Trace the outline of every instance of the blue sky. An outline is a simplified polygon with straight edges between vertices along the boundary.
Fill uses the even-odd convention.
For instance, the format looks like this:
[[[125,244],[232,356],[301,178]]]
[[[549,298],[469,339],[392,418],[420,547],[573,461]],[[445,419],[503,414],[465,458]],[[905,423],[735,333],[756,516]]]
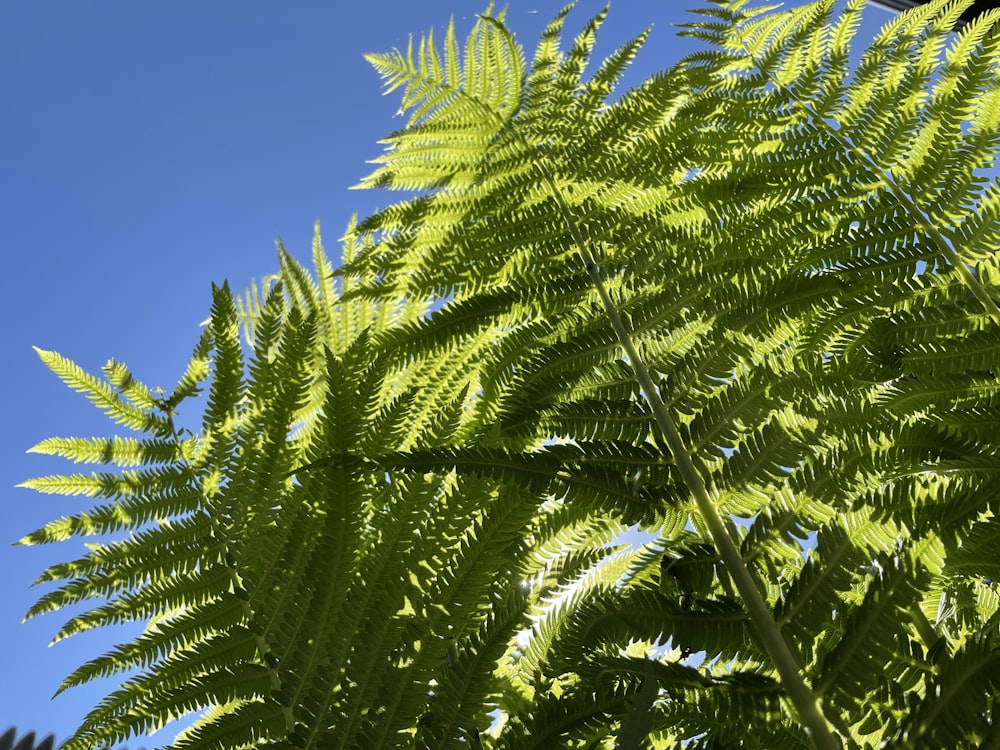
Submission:
[[[5,544],[0,545],[0,643],[5,685],[0,724],[64,739],[113,684],[98,683],[49,699],[65,674],[128,635],[122,632],[86,634],[46,647],[67,616],[56,613],[21,624],[21,616],[43,591],[28,586],[47,565],[82,555],[82,540],[41,548],[19,548],[8,544],[52,519],[90,507],[90,500],[45,496],[13,486],[29,477],[72,470],[71,465],[24,452],[44,437],[109,435],[112,425],[82,397],[69,391],[36,359],[32,345],[57,351],[96,373],[110,357],[124,362],[149,385],[171,388],[183,370],[210,304],[210,284],[228,279],[235,292],[276,269],[274,240],[279,235],[290,251],[307,261],[314,222],[319,219],[331,255],[352,213],[367,214],[392,196],[347,190],[369,171],[365,161],[379,155],[377,140],[399,126],[396,96],[381,97],[380,80],[361,55],[405,46],[410,34],[445,25],[453,13],[462,33],[486,4],[464,0],[372,0],[362,3],[263,0],[57,2],[53,0],[7,0],[0,5],[0,220],[8,277],[0,302],[9,330],[0,377],[5,398],[0,464]],[[617,0],[603,32],[599,58],[652,23],[654,32],[633,70],[633,83],[694,49],[671,29],[698,0]],[[522,44],[532,49],[542,27],[563,3],[544,0],[511,0],[507,19]],[[568,26],[576,30],[603,3],[581,0]],[[873,7],[867,12],[872,26],[888,20],[888,12]],[[174,726],[152,740],[131,742],[133,747],[168,742]]]

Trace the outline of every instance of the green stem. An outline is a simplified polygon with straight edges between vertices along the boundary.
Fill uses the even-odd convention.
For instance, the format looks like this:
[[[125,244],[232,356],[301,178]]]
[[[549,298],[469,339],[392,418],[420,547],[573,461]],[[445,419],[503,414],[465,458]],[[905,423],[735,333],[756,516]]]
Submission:
[[[839,750],[840,745],[834,737],[814,695],[803,679],[798,661],[784,638],[713,501],[655,385],[653,380],[603,282],[594,254],[586,243],[558,186],[546,170],[542,169],[543,175],[559,205],[587,271],[636,377],[642,392],[666,441],[684,482],[693,495],[696,506],[731,577],[745,605],[752,624],[778,672],[781,681],[798,715],[818,750]]]

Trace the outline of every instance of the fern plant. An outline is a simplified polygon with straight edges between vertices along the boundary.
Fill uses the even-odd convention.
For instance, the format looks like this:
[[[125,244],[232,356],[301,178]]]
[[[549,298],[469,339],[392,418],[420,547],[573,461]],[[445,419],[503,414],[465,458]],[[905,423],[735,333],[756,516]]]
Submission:
[[[280,274],[242,299],[216,287],[211,317],[183,378],[170,394],[148,389],[118,363],[109,363],[102,378],[90,376],[57,354],[40,353],[52,370],[118,421],[141,434],[137,439],[47,439],[34,450],[114,467],[113,471],[39,478],[25,483],[41,491],[84,494],[109,499],[105,505],[52,523],[21,541],[26,544],[53,542],[73,535],[116,534],[122,538],[92,546],[85,558],[49,568],[38,581],[64,581],[28,612],[31,616],[98,597],[106,602],[68,621],[56,638],[130,619],[150,622],[142,636],[86,663],[67,677],[60,691],[92,679],[140,669],[94,709],[64,748],[100,748],[151,730],[190,711],[203,710],[203,719],[181,734],[171,747],[250,747],[262,740],[279,747],[398,746],[446,747],[487,727],[501,699],[520,701],[531,682],[514,668],[516,648],[533,612],[548,612],[557,625],[565,615],[546,599],[614,584],[625,562],[612,542],[623,528],[612,517],[550,500],[560,458],[538,463],[531,481],[513,482],[524,466],[511,462],[511,480],[498,481],[414,467],[416,453],[452,443],[471,421],[469,388],[476,376],[475,363],[443,362],[397,350],[425,308],[408,300],[340,304],[355,282],[338,289],[317,235],[314,276],[282,250]],[[175,426],[184,402],[207,386],[202,428],[194,435]],[[565,479],[563,485],[582,494],[597,492],[594,481]]]
[[[828,0],[785,11],[720,0],[704,3],[684,31],[706,47],[622,95],[615,87],[646,38],[640,33],[585,75],[604,12],[563,45],[568,6],[547,27],[530,63],[500,14],[487,9],[462,47],[454,34],[369,59],[410,115],[362,185],[417,193],[348,228],[343,260],[335,270],[316,239],[313,275],[281,249],[279,274],[241,299],[215,288],[211,318],[182,379],[170,394],[147,388],[116,362],[97,379],[56,354],[41,353],[50,368],[139,437],[46,440],[35,449],[111,468],[26,482],[41,491],[91,495],[106,502],[26,536],[24,544],[113,532],[82,559],[48,569],[40,581],[65,581],[32,609],[33,615],[96,598],[105,602],[67,622],[59,637],[129,619],[149,622],[145,634],[78,668],[62,686],[139,668],[87,718],[67,748],[104,747],[198,709],[203,716],[170,747],[731,747],[1000,747],[995,705],[1000,687],[996,423],[998,419],[1000,183],[985,176],[1000,146],[997,10],[983,15],[951,40],[947,32],[970,2],[935,0],[887,25],[851,71],[848,51],[864,2],[835,15]],[[203,386],[208,392],[198,433],[176,428],[179,412]],[[624,545],[620,531],[635,525],[650,541]]]
[[[16,727],[11,727],[0,736],[0,750],[51,750],[54,746],[54,735],[49,735],[36,743],[36,738],[34,732],[29,732],[18,741]]]

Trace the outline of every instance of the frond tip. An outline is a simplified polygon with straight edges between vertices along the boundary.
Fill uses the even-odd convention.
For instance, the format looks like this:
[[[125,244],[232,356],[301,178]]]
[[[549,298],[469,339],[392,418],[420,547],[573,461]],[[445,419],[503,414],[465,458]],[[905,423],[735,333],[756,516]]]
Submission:
[[[150,391],[136,381],[121,364],[111,361],[104,367],[106,378],[98,378],[87,373],[73,362],[56,353],[35,347],[35,351],[44,363],[72,389],[83,394],[96,406],[116,422],[137,431],[165,436],[171,433],[170,421],[157,412],[157,404]]]
[[[502,21],[503,13],[497,18],[491,17],[491,7],[478,19],[462,53],[456,40],[454,19],[450,20],[442,51],[438,50],[432,31],[422,38],[415,52],[412,38],[405,54],[397,49],[389,53],[365,55],[367,59],[382,77],[386,93],[403,88],[400,111],[410,113],[406,127],[383,141],[386,145],[386,153],[374,161],[380,166],[357,187],[386,187],[412,191],[438,187],[447,184],[455,188],[470,186],[475,178],[476,165],[491,140],[520,104],[520,92],[525,72],[523,53]]]

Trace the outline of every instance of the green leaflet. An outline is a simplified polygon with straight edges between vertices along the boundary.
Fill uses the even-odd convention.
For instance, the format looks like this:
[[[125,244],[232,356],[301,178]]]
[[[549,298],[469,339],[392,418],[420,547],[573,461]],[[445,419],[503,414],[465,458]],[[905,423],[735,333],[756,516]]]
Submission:
[[[996,736],[998,413],[998,184],[981,177],[996,157],[998,39],[989,13],[952,40],[945,33],[967,3],[937,0],[888,24],[852,72],[846,61],[863,2],[851,1],[837,19],[830,1],[785,11],[720,0],[704,3],[685,30],[706,48],[624,93],[614,88],[648,36],[643,32],[592,67],[591,54],[607,10],[563,44],[570,6],[549,24],[532,57],[517,45],[502,15],[487,9],[463,46],[451,25],[440,47],[430,35],[407,49],[368,58],[410,116],[361,185],[424,191],[351,225],[336,269],[316,236],[310,271],[280,247],[277,273],[237,299],[226,286],[213,288],[211,316],[178,386],[166,396],[112,361],[97,378],[55,353],[39,352],[47,365],[130,434],[47,439],[33,450],[94,465],[96,471],[27,480],[34,489],[102,500],[23,538],[24,545],[113,532],[78,559],[49,567],[38,583],[56,582],[28,615],[85,603],[57,638],[131,619],[148,622],[144,634],[77,668],[59,689],[138,668],[90,714],[67,748],[113,745],[193,710],[202,716],[173,748],[532,747],[686,746],[808,747],[811,741],[776,664],[685,472],[694,471],[808,691],[823,696],[823,718],[846,746],[989,746]],[[196,435],[175,428],[174,420],[203,387],[207,396]],[[669,450],[655,411],[660,401],[677,429]],[[633,545],[620,537],[629,524],[646,534]]]

